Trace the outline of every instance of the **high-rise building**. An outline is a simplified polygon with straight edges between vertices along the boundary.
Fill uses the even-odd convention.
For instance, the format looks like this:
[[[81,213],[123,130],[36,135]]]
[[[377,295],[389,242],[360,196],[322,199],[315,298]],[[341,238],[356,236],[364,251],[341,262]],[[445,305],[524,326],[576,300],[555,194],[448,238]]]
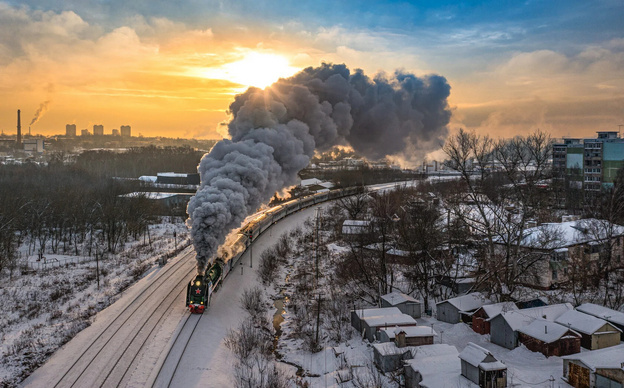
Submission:
[[[119,130],[117,129],[112,129],[112,135],[115,136],[120,136]]]
[[[66,127],[66,137],[75,137],[76,135],[76,124],[67,124]]]
[[[93,125],[93,135],[97,136],[101,136],[104,134],[104,130],[103,125]]]
[[[604,188],[612,186],[618,172],[624,165],[624,139],[620,138],[618,131],[598,131],[597,138],[575,139],[567,138],[561,143],[553,144],[553,169],[558,177],[567,177],[571,188],[581,188],[586,192],[598,192]]]
[[[123,137],[131,137],[131,126],[127,125],[122,125],[120,128],[122,138]]]
[[[88,129],[82,129],[81,132],[81,136],[90,136],[91,134]]]

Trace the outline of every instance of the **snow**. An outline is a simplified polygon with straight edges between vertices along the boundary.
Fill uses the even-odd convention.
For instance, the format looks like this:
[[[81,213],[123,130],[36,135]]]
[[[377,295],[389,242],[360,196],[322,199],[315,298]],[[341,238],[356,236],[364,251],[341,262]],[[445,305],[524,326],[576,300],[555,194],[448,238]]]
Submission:
[[[588,366],[593,371],[599,368],[610,369],[617,369],[624,370],[624,344],[619,345],[602,349],[584,352],[579,353],[562,357],[563,359],[570,360],[577,360]]]
[[[478,345],[471,342],[466,346],[458,356],[462,360],[466,361],[471,365],[477,367],[491,354],[488,350]]]
[[[481,307],[489,318],[493,318],[503,312],[518,310],[518,307],[512,302],[501,302],[495,304],[485,305]]]
[[[602,306],[596,304],[590,303],[586,303],[577,307],[576,310],[595,316],[616,324],[624,326],[624,313]]]
[[[497,361],[493,362],[484,362],[480,364],[479,363],[479,368],[485,371],[487,371],[502,370],[507,369],[506,365],[500,362],[500,361]]]
[[[559,304],[518,310],[505,312],[501,314],[505,320],[514,331],[516,331],[522,327],[527,326],[536,319],[541,318],[552,322],[567,311],[574,309],[570,303],[562,303],[564,304]]]
[[[421,337],[434,336],[438,334],[430,327],[426,326],[405,326],[401,327],[392,327],[381,329],[383,331],[387,334],[388,338],[393,339],[401,332],[405,332],[405,336],[408,338]]]
[[[415,325],[417,324],[416,320],[412,317],[406,314],[397,314],[395,315],[383,315],[379,316],[367,317],[361,318],[371,327],[384,327],[396,325]]]
[[[180,178],[185,178],[190,174],[184,173],[165,172],[161,172],[163,173],[157,173],[157,176],[161,177]]]
[[[342,228],[342,234],[348,235],[359,234],[365,233],[368,228],[370,224],[370,221],[360,220],[344,220]]]
[[[548,249],[554,249],[573,246],[585,243],[597,243],[596,240],[601,240],[608,237],[607,232],[610,228],[607,221],[593,218],[589,218],[576,221],[570,221],[566,222],[545,224],[525,230],[525,236],[521,242],[521,246]],[[612,225],[612,236],[618,236],[624,234],[624,227],[619,225]]]
[[[396,346],[394,342],[387,342],[385,343],[376,343],[371,345],[377,350],[378,354],[379,353],[383,356],[396,355],[400,354],[404,354],[408,352],[412,352],[416,347],[411,347],[411,346],[399,348]]]
[[[439,304],[447,302],[459,310],[464,312],[468,312],[477,309],[490,302],[485,296],[478,292],[473,293],[449,299],[445,301],[438,303]]]
[[[541,319],[536,319],[528,325],[524,327],[519,328],[518,331],[545,343],[551,343],[558,340],[568,333],[570,329],[557,323]]]
[[[606,324],[607,324],[607,321],[601,319],[575,310],[570,310],[565,313],[556,319],[555,322],[559,324],[588,335],[592,335]]]
[[[360,319],[372,317],[389,316],[397,315],[401,315],[403,313],[396,307],[389,307],[387,308],[360,309],[354,310],[356,314]]]
[[[395,291],[388,294],[382,296],[381,298],[393,306],[407,302],[413,302],[418,303],[418,301],[414,298],[410,296],[400,292]]]

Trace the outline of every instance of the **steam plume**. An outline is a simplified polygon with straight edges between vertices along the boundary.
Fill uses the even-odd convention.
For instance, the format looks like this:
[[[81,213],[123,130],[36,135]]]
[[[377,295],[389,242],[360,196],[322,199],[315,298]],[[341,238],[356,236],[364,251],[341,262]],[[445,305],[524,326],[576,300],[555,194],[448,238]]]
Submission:
[[[49,106],[51,102],[51,100],[47,100],[47,101],[42,102],[39,107],[35,113],[33,118],[29,125],[32,125],[39,121],[39,120],[48,109]]]
[[[227,128],[231,138],[220,141],[202,159],[198,168],[201,178],[201,187],[188,204],[189,222],[197,255],[197,268],[201,273],[231,230],[240,226],[244,218],[270,199],[276,191],[296,183],[297,173],[307,166],[316,149],[322,151],[339,144],[350,145],[355,151],[369,159],[377,159],[392,155],[400,155],[407,150],[414,152],[427,152],[433,143],[442,144],[447,134],[447,126],[451,113],[447,103],[450,87],[443,76],[431,75],[420,78],[397,70],[392,76],[381,74],[371,79],[358,69],[351,72],[346,66],[323,63],[320,67],[310,67],[289,78],[280,80],[267,89],[249,88],[245,93],[236,96],[229,109],[233,117]]]

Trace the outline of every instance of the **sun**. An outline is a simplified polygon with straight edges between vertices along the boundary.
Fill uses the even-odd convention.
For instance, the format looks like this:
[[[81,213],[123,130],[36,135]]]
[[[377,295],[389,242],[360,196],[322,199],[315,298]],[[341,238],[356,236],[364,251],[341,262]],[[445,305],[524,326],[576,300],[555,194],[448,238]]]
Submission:
[[[246,88],[252,86],[262,88],[269,86],[280,78],[288,77],[296,73],[299,69],[290,65],[286,57],[276,54],[272,54],[253,52],[248,52],[244,58],[238,61],[229,63],[214,69],[207,69],[201,72],[203,77],[210,78],[225,79],[242,85]]]

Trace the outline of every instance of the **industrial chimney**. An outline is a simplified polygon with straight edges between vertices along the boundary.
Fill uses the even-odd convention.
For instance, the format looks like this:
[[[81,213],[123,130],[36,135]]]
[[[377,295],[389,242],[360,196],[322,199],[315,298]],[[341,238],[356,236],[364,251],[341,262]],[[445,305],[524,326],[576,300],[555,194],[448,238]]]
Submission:
[[[17,113],[17,133],[16,148],[21,148],[21,126],[20,111],[18,108]]]

